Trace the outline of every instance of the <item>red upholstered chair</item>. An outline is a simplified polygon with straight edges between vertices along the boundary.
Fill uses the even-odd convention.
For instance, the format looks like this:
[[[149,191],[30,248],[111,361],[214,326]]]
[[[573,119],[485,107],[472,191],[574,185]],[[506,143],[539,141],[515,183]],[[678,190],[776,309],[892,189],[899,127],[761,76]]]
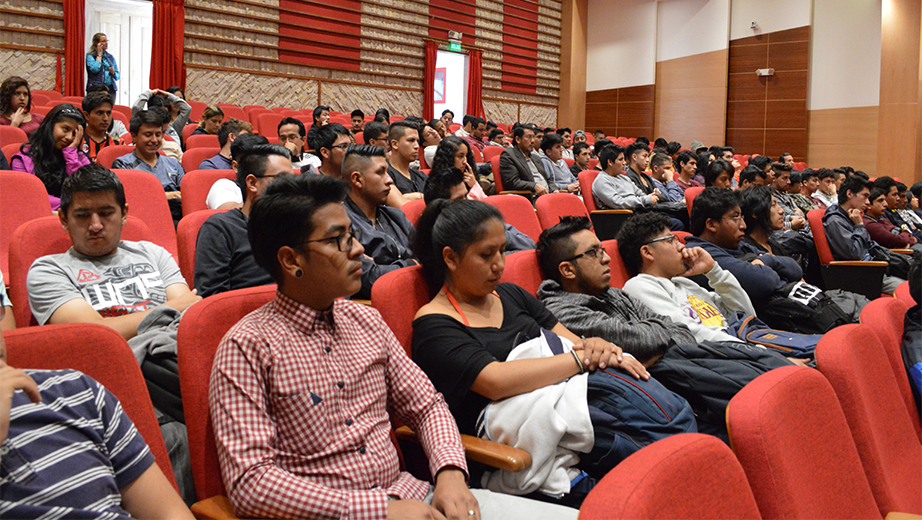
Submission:
[[[10,239],[17,228],[22,224],[31,220],[51,216],[51,209],[44,183],[35,176],[27,173],[8,171],[0,171],[0,192],[3,196],[3,202],[0,206],[0,272],[2,272],[4,283],[10,284],[9,259]]]
[[[618,250],[617,241],[613,239],[600,242],[611,259],[609,266],[611,271],[610,287],[621,289],[627,281],[632,277],[625,266]]]
[[[836,261],[833,257],[825,232],[823,221],[825,210],[821,209],[808,211],[807,216],[812,232],[817,253],[821,263],[820,271],[827,289],[843,289],[862,294],[872,300],[880,296],[882,287],[882,280],[888,264],[882,261]]]
[[[59,100],[57,100],[55,104],[65,103],[69,103],[75,105],[79,109],[82,107],[83,96],[64,96]]]
[[[539,264],[536,250],[525,250],[515,252],[506,256],[505,261],[505,266],[501,281],[515,284],[524,289],[533,295],[537,297],[537,291],[544,278]]]
[[[114,161],[120,157],[128,154],[133,153],[135,147],[132,145],[126,145],[114,145],[108,146],[99,151],[96,158],[96,163],[100,164],[111,169]]]
[[[216,350],[225,333],[244,316],[272,300],[275,296],[276,286],[270,285],[232,291],[212,296],[199,302],[188,309],[180,323],[177,333],[177,342],[180,384],[182,389],[183,409],[187,417],[197,417],[195,421],[187,421],[187,432],[192,471],[196,492],[200,502],[191,507],[198,518],[225,518],[233,513],[222,481],[213,429],[208,403],[208,392],[211,370]]]
[[[197,122],[202,120],[204,111],[208,105],[202,102],[192,101],[187,100],[186,102],[190,105],[191,109],[190,116],[190,121],[194,121]]]
[[[601,210],[597,209],[592,192],[592,185],[597,177],[602,172],[590,169],[580,172],[578,176],[578,180],[584,204],[590,215],[596,235],[602,240],[614,239],[624,222],[633,215],[633,211],[626,209],[607,209]]]
[[[482,152],[477,148],[475,147],[471,147],[471,152],[473,153],[475,162],[477,163],[481,163],[485,162],[484,159]]]
[[[144,171],[124,169],[116,169],[112,171],[118,176],[124,187],[129,214],[139,218],[146,223],[152,234],[152,241],[170,252],[174,259],[178,258],[176,243],[176,236],[174,224],[163,188],[158,179],[153,175]]]
[[[573,166],[575,163],[575,159],[563,158],[564,162],[567,164],[568,168]]]
[[[28,137],[24,131],[19,128],[7,125],[0,125],[0,144],[4,145],[4,146],[12,144],[22,144],[28,142]],[[6,160],[10,160],[8,156]]]
[[[688,211],[689,215],[691,215],[693,204],[694,199],[706,188],[703,187],[689,187],[684,193]]]
[[[186,139],[182,140],[187,151],[197,148],[216,148],[220,149],[220,146],[218,138],[216,134],[199,134],[195,135],[191,135]]]
[[[501,154],[495,156],[490,159],[491,168],[493,173],[495,188],[497,194],[510,194],[531,195],[532,191],[514,190],[506,190],[504,189],[499,167]]]
[[[817,371],[806,367],[790,366],[775,369],[753,380],[732,398],[726,412],[732,448],[745,471],[762,517],[776,519],[877,519],[881,518],[844,415],[830,383]]]
[[[45,95],[40,93],[36,93],[36,91],[30,91],[31,101],[34,106],[41,106],[48,105],[52,103],[52,99]]]
[[[910,293],[909,286],[909,281],[900,284],[894,292],[894,296],[901,301],[908,307],[911,307],[917,304]]]
[[[694,236],[690,233],[685,231],[677,230],[675,231],[671,231],[674,235],[678,237],[681,243],[685,244],[686,238],[692,236]]]
[[[208,194],[214,183],[221,179],[237,180],[233,171],[221,169],[219,170],[197,170],[189,171],[187,170],[181,181],[182,205],[183,217],[194,212],[208,209],[206,202]]]
[[[234,118],[245,122],[249,122],[250,120],[248,115],[245,110],[236,105],[232,104],[222,104],[220,103],[216,105],[221,108],[224,113],[225,118],[224,119],[225,121],[230,118]]]
[[[250,122],[253,123],[257,114],[271,112],[271,110],[263,106],[259,105],[246,105],[242,108],[247,115]]]
[[[418,220],[425,209],[426,205],[424,199],[414,199],[405,204],[400,208],[405,214],[407,218],[415,227]]]
[[[521,232],[530,237],[533,241],[537,242],[541,232],[541,226],[539,222],[534,208],[526,198],[520,196],[502,195],[495,195],[493,196],[488,196],[484,201],[500,210],[506,223],[511,225]]]
[[[272,136],[278,137],[278,126],[284,117],[284,116],[276,112],[259,113],[256,117],[256,122],[254,122],[254,132],[267,137]]]
[[[9,294],[17,327],[24,327],[37,324],[34,320],[29,306],[26,279],[30,267],[35,260],[46,255],[64,253],[72,246],[68,233],[62,229],[61,222],[57,216],[48,216],[29,221],[19,226],[12,235],[9,253],[10,267]],[[121,239],[135,241],[145,240],[152,241],[153,236],[147,225],[135,216],[129,215],[127,223],[122,229]]]
[[[671,436],[644,447],[621,462],[596,485],[583,502],[578,516],[583,519],[761,519],[753,493],[748,484],[745,473],[729,447],[715,437],[703,434],[688,433]]]
[[[131,109],[129,106],[119,105],[113,105],[112,110],[113,114],[118,113],[123,114],[129,121],[132,115],[131,113]],[[126,123],[126,127],[128,126]]]
[[[816,349],[817,366],[832,386],[844,413],[861,460],[868,481],[882,516],[895,512],[922,515],[922,446],[905,407],[892,370],[880,342],[867,325],[849,324],[835,328],[823,336]]]
[[[498,146],[486,146],[482,152],[484,162],[491,162],[493,157],[497,157],[507,148]],[[499,170],[494,170],[493,172],[495,177]]]
[[[23,143],[13,143],[11,144],[3,144],[0,148],[7,159],[8,163],[14,154],[21,152],[19,151]],[[5,143],[5,141],[0,141],[0,142]]]
[[[910,418],[911,423],[921,442],[922,440],[922,426],[904,364],[901,349],[904,325],[904,317],[908,308],[900,299],[888,297],[881,297],[872,301],[861,310],[860,322],[874,332],[886,353],[889,364],[895,377],[897,386]]]
[[[125,128],[129,128],[130,122],[130,116],[123,113],[119,111],[113,109],[112,114],[113,119],[118,120],[124,124]]]
[[[462,125],[458,123],[450,123],[449,126],[449,131],[452,135],[460,129]]]
[[[140,367],[125,340],[113,329],[101,325],[85,324],[63,324],[27,328],[3,332],[8,354],[7,362],[13,367],[46,370],[75,369],[93,378],[109,390],[120,402],[122,407],[148,445],[158,465],[174,488],[178,491],[169,457]]]
[[[536,200],[535,207],[539,222],[542,229],[547,229],[559,223],[561,217],[566,216],[584,216],[588,218],[591,217],[584,204],[577,195],[569,193],[550,193],[540,197]]]
[[[192,134],[198,126],[198,124],[194,123],[190,123],[183,126],[182,136],[182,140],[185,145]]]
[[[228,210],[205,210],[195,212],[182,218],[177,228],[177,243],[179,259],[178,264],[187,284],[190,288],[194,287],[194,275],[197,238],[200,228],[208,218],[215,214],[224,212]]]
[[[33,106],[30,112],[34,114],[39,114],[43,116],[46,116],[54,106],[55,104],[45,106]]]
[[[63,97],[61,93],[57,91],[51,90],[31,90],[31,94],[35,95],[36,94],[41,94],[53,101],[62,99]]]
[[[205,160],[215,156],[222,150],[218,147],[197,147],[189,146],[183,154],[181,162],[184,172],[190,172],[199,169],[200,164]],[[218,138],[215,136],[209,136],[197,135],[191,137],[190,141],[200,137],[211,137]]]

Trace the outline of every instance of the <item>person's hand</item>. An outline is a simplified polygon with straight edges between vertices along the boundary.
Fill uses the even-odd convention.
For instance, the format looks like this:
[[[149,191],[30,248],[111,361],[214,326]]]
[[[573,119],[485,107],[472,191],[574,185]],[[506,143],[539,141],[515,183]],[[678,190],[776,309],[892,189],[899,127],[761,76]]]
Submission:
[[[535,184],[535,192],[536,196],[541,196],[548,193],[548,189],[543,185],[539,184]]]
[[[25,116],[27,112],[26,112],[24,107],[20,107],[12,114],[11,118],[11,126],[16,127],[20,127],[24,120]]]
[[[653,194],[657,196],[657,198],[659,198],[663,197],[663,195],[662,191],[658,188],[654,188]]]
[[[301,150],[298,149],[296,144],[290,141],[289,141],[284,144],[284,146],[288,151],[297,156],[301,154]]]
[[[82,143],[84,133],[84,129],[81,125],[77,125],[74,136],[73,140],[69,143],[67,147],[72,148],[79,148]]]
[[[410,500],[389,500],[387,503],[387,518],[390,520],[401,520],[405,519],[410,520],[427,520],[431,519],[436,520],[444,520],[445,518],[438,510],[420,501]]]
[[[649,380],[650,376],[643,363],[635,358],[631,354],[625,353],[620,363],[611,365],[625,371],[637,379]]]
[[[114,76],[115,72],[114,73],[114,68],[111,66],[108,67],[108,68],[110,75]]]
[[[201,296],[197,295],[197,290],[194,289],[189,292],[177,298],[166,302],[164,305],[171,307],[181,312],[185,311],[189,307],[198,301],[203,300]]]
[[[165,192],[167,200],[173,199],[176,199],[181,200],[181,191],[171,191],[169,192]]]
[[[658,203],[659,201],[659,197],[655,194],[651,194],[650,196],[652,201],[652,205],[654,205]]]
[[[96,48],[96,52],[97,58],[101,58],[101,57],[105,50],[105,43],[101,42],[99,42]]]
[[[848,211],[848,215],[851,220],[854,224],[859,225],[863,224],[863,220],[862,217],[863,213],[860,209],[854,208],[849,210]]]
[[[10,414],[13,396],[16,391],[21,390],[27,394],[33,403],[37,403],[41,401],[41,396],[37,385],[33,379],[23,371],[6,365],[4,361],[0,360],[0,444],[4,441],[8,435],[10,420]]]
[[[579,184],[577,183],[572,183],[567,186],[567,191],[570,193],[575,193],[579,191]]]
[[[432,500],[432,507],[442,513],[446,518],[454,520],[473,520],[481,518],[478,502],[468,488],[465,475],[461,470],[453,468],[445,468],[439,472],[436,478],[436,484]]]
[[[687,271],[679,276],[688,277],[706,273],[713,269],[715,262],[709,253],[705,250],[699,247],[685,248],[682,252],[685,263],[688,267]]]
[[[618,365],[622,360],[622,349],[619,347],[603,339],[597,338],[587,338],[573,345],[573,350],[577,351],[583,363],[584,368],[588,371],[592,371]]]
[[[673,170],[667,169],[664,172],[664,180],[667,182],[673,181],[675,176],[675,172]]]
[[[470,163],[465,162],[465,167],[463,173],[464,182],[466,186],[470,189],[477,183],[477,180],[469,164]]]
[[[753,259],[750,263],[754,265],[763,265],[764,267],[764,264],[760,259],[756,258],[757,259]]]
[[[804,228],[806,222],[804,218],[799,216],[792,216],[791,221],[792,229],[796,230]]]

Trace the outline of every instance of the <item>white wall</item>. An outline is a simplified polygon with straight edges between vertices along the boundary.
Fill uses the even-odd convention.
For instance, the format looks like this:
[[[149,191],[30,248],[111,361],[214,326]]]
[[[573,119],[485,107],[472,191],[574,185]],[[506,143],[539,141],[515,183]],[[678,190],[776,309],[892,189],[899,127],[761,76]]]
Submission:
[[[843,0],[814,0],[813,29],[811,56],[811,73],[808,97],[808,110],[869,106],[879,105],[881,47],[881,0],[849,0],[847,8],[843,8]]]
[[[811,0],[732,0],[731,7],[730,40],[733,40],[766,33],[775,32],[811,25],[812,4]],[[846,10],[850,8],[851,1],[838,0],[841,9]],[[755,31],[750,28],[753,21],[757,22],[759,29]]]
[[[720,50],[728,48],[730,8],[730,0],[662,0],[658,3],[656,61],[663,61]],[[709,30],[701,30],[705,27]]]
[[[588,0],[587,63],[587,91],[592,91],[643,85],[654,84],[656,58],[657,2],[653,0]]]

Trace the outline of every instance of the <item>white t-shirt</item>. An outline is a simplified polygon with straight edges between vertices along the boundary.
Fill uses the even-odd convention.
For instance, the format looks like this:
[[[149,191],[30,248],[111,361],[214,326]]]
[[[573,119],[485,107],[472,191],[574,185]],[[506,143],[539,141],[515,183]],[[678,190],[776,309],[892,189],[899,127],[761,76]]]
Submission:
[[[241,191],[235,180],[225,179],[218,179],[212,186],[206,198],[206,204],[209,209],[217,209],[222,205],[231,202],[242,204],[243,200]]]

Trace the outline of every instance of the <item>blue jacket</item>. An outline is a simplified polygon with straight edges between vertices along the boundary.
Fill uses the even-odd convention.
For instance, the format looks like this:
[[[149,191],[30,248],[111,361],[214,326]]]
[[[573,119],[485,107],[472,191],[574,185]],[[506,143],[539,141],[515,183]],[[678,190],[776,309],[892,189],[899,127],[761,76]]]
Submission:
[[[686,242],[686,247],[700,247],[706,250],[723,269],[732,273],[753,302],[764,302],[776,291],[782,288],[785,284],[803,279],[803,272],[799,265],[793,258],[773,255],[759,250],[747,243],[741,242],[737,249],[726,249],[708,241],[697,237],[687,237]],[[757,257],[764,265],[753,264],[749,261],[741,259],[744,255],[753,255],[752,258]]]

